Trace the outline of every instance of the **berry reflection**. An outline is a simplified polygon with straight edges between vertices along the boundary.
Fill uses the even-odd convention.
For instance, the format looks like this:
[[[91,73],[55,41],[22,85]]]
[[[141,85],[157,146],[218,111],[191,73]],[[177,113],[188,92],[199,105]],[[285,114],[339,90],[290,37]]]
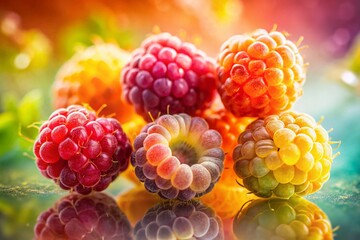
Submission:
[[[280,240],[281,239],[333,239],[333,236],[331,224],[327,216],[319,207],[305,199],[298,197],[293,197],[288,200],[283,199],[255,200],[240,210],[233,223],[233,231],[238,238],[246,240],[249,239],[253,240],[262,239]]]
[[[137,223],[134,229],[134,234],[135,238],[140,240],[157,239],[205,239],[209,240],[214,239],[224,239],[222,220],[215,215],[214,211],[199,202],[193,201],[184,202],[172,201],[166,201],[160,203],[148,210],[144,217]]]
[[[36,240],[67,239],[79,240],[82,239],[116,239],[120,240],[125,239],[132,239],[132,231],[131,226],[127,218],[124,214],[118,207],[114,199],[103,193],[94,193],[84,196],[77,193],[73,193],[62,198],[54,204],[54,206],[40,214],[34,229]]]

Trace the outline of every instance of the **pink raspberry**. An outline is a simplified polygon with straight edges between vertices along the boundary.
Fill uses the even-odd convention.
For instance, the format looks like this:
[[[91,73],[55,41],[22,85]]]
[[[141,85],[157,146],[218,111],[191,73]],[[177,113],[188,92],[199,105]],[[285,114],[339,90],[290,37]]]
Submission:
[[[220,218],[208,207],[196,201],[178,202],[167,201],[159,204],[148,210],[143,219],[138,222],[135,227],[134,230],[135,239],[143,240],[154,239],[202,239],[210,240],[214,239],[219,240],[224,239],[224,235],[223,224]]]
[[[125,214],[121,211],[112,198],[102,193],[95,193],[85,196],[75,193],[73,193],[62,198],[51,208],[39,215],[34,230],[35,240],[51,240],[55,239],[59,240],[66,239],[76,240],[85,239],[132,239],[132,231],[131,226]]]
[[[66,190],[74,190],[83,194],[89,194],[92,190],[101,191],[107,188],[112,181],[123,171],[128,167],[129,159],[132,149],[129,139],[123,131],[118,121],[112,118],[105,118],[97,117],[96,113],[78,105],[73,105],[66,108],[61,108],[52,113],[48,120],[42,124],[38,137],[34,145],[34,151],[38,168],[45,177],[52,179],[62,188]]]
[[[171,199],[189,200],[195,197],[201,196],[211,191],[219,179],[224,167],[224,151],[220,147],[222,143],[222,137],[218,131],[210,129],[207,123],[203,118],[197,117],[191,117],[186,114],[175,114],[173,115],[164,115],[160,117],[153,122],[148,124],[142,132],[137,137],[134,142],[134,146],[135,150],[132,155],[131,160],[132,165],[135,166],[135,174],[144,184],[146,189],[151,192],[158,193],[162,198]]]
[[[217,83],[216,70],[214,61],[205,55],[205,53],[197,49],[193,44],[186,42],[182,42],[179,38],[168,33],[159,34],[151,36],[144,40],[141,46],[133,52],[131,60],[127,64],[122,71],[121,78],[123,89],[123,96],[128,102],[134,105],[136,112],[142,116],[147,122],[151,120],[149,113],[154,117],[168,113],[172,114],[184,112],[193,115],[198,111],[205,109],[210,105],[217,93]]]

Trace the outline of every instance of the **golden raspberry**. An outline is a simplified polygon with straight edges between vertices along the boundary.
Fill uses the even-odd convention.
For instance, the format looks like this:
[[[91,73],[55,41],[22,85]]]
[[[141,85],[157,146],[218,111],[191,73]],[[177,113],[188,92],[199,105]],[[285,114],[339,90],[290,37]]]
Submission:
[[[244,186],[259,197],[269,197],[274,196],[282,198],[288,198],[295,194],[302,195],[310,194],[320,189],[330,176],[330,170],[333,158],[331,143],[329,140],[328,132],[310,116],[304,113],[286,112],[279,115],[273,115],[269,116],[264,119],[259,119],[250,124],[244,132],[239,136],[238,143],[233,152],[234,166],[234,170],[239,178],[241,178]]]
[[[82,104],[86,103],[96,110],[101,109],[105,103],[106,107],[100,112],[105,115],[110,115],[115,114],[115,117],[122,123],[131,120],[135,113],[131,106],[121,99],[122,89],[120,82],[120,73],[122,69],[129,57],[129,54],[113,44],[102,43],[94,45],[77,53],[64,64],[58,72],[53,86],[54,102],[55,108],[65,108],[70,105],[75,104]]]
[[[287,200],[281,199],[255,200],[239,212],[233,223],[233,230],[238,239],[252,239],[256,240],[269,239],[318,239],[329,240],[333,239],[333,235],[331,223],[325,213],[316,205],[303,198],[294,196]]]
[[[260,117],[264,117],[273,114],[277,114],[285,110],[290,109],[298,97],[302,95],[302,86],[305,80],[305,73],[303,59],[296,44],[286,38],[283,33],[276,31],[271,31],[270,33],[263,29],[260,29],[250,34],[233,36],[226,41],[222,46],[218,59],[219,66],[217,71],[221,83],[219,89],[222,100],[226,108],[232,112],[235,116]]]

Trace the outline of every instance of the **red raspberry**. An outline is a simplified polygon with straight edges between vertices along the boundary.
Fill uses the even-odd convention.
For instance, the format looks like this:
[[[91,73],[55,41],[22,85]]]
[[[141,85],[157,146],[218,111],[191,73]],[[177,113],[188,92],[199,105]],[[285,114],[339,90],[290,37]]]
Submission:
[[[221,83],[219,90],[222,100],[226,108],[232,112],[236,117],[265,117],[272,114],[277,114],[290,108],[302,93],[302,86],[305,80],[305,73],[303,59],[296,45],[286,38],[284,34],[277,31],[271,31],[269,34],[266,30],[260,29],[253,33],[244,35],[236,35],[231,37],[222,45],[218,60],[219,65],[218,72],[219,79]]]
[[[66,108],[61,108],[52,113],[48,120],[41,126],[39,135],[34,145],[34,152],[37,159],[36,163],[42,174],[48,178],[53,179],[62,188],[66,190],[71,189],[83,194],[87,194],[93,190],[97,191],[101,191],[107,188],[112,181],[123,171],[128,167],[129,159],[132,149],[129,139],[123,131],[118,121],[112,118],[97,118],[96,113],[78,105],[73,105]]]
[[[208,207],[196,201],[178,202],[167,201],[159,204],[148,210],[143,219],[138,222],[135,227],[134,230],[135,239],[143,240],[154,239],[206,239],[210,240],[215,239],[219,240],[224,239],[223,223],[219,217]]]
[[[149,113],[154,117],[163,114],[169,113],[171,114],[184,112],[193,115],[199,110],[202,110],[208,107],[216,95],[217,82],[214,63],[205,53],[199,50],[192,44],[187,42],[183,42],[177,37],[173,36],[168,33],[162,33],[162,34],[151,36],[143,41],[142,46],[133,52],[131,61],[123,68],[121,78],[123,89],[123,95],[128,102],[134,105],[136,112],[142,116],[148,121],[152,120]]]
[[[72,193],[59,200],[53,207],[39,215],[34,230],[35,240],[70,239],[74,240],[87,239],[132,239],[132,231],[131,226],[126,216],[118,207],[112,198],[102,193],[95,193],[86,196],[80,195],[76,193]]]

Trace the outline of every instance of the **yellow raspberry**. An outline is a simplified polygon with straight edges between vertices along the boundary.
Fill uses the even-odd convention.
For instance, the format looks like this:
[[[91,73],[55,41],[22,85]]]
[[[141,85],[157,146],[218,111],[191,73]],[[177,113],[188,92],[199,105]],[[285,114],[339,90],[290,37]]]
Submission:
[[[223,43],[218,59],[219,66],[217,70],[220,81],[219,93],[226,108],[238,117],[264,117],[273,114],[277,114],[286,110],[290,109],[298,97],[302,95],[302,86],[305,80],[305,71],[303,59],[296,44],[286,38],[286,35],[277,31],[268,32],[262,28],[252,33],[233,36]]]
[[[281,199],[256,200],[240,210],[233,222],[233,229],[234,233],[238,239],[252,239],[256,240],[269,239],[318,239],[329,240],[333,239],[333,232],[331,224],[326,214],[316,205],[303,198],[294,196],[287,200]]]
[[[237,176],[240,177],[243,184],[249,191],[260,197],[269,197],[273,196],[283,198],[290,198],[293,194],[302,195],[310,194],[320,189],[323,184],[327,181],[330,175],[330,170],[333,158],[331,142],[327,131],[310,116],[306,114],[290,111],[274,115],[269,116],[264,119],[259,119],[248,125],[245,131],[238,137],[238,145],[233,149],[234,170]]]
[[[120,73],[122,69],[129,57],[128,53],[122,50],[117,45],[106,43],[101,43],[89,47],[77,53],[64,64],[58,72],[53,86],[54,102],[55,108],[66,107],[73,104],[88,104],[95,110],[101,109],[105,103],[106,107],[100,112],[105,115],[110,115],[115,114],[115,117],[122,123],[131,120],[135,113],[132,107],[121,99],[122,89],[120,82]]]

